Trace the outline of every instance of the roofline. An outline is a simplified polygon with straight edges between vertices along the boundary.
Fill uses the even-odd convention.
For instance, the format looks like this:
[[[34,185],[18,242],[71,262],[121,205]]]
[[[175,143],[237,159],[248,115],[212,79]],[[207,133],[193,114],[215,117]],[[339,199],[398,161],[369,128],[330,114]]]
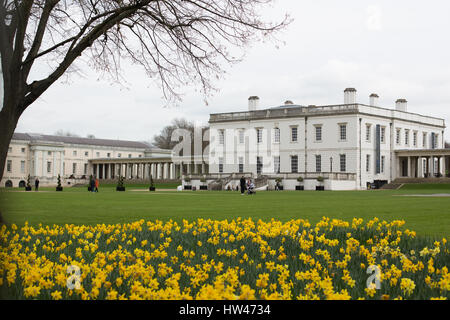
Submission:
[[[315,106],[318,108],[322,108],[344,106],[361,106],[373,108],[385,111],[393,111],[418,116],[435,120],[443,121],[443,126],[440,125],[428,124],[424,122],[419,122],[423,124],[434,126],[442,128],[446,128],[444,118],[439,118],[411,112],[385,108],[376,106],[367,105],[367,104],[356,103],[354,104],[345,104],[327,105]],[[245,119],[239,120],[227,120],[211,121],[211,116],[229,115],[243,113],[250,113],[260,111],[270,111],[276,109],[276,110],[300,108],[310,108],[303,106],[298,105],[294,106],[284,106],[261,109],[254,111],[242,111],[219,113],[214,113],[210,114],[210,118],[209,123],[221,123],[237,121],[249,121]],[[336,112],[336,115],[343,114],[362,114],[372,116],[384,117],[386,116],[368,114],[359,110],[348,110],[348,112]],[[321,114],[316,114],[314,115],[298,115],[286,117],[276,117],[277,119],[292,118],[308,116],[321,116]],[[387,117],[387,118],[406,121],[417,122],[417,121],[406,120],[395,117]],[[259,120],[257,119],[249,119],[252,120]],[[263,120],[263,118],[260,119]]]
[[[173,151],[168,149],[154,148],[150,145],[144,142],[128,140],[122,140],[95,138],[92,139],[83,137],[65,137],[67,138],[76,138],[85,140],[85,143],[73,142],[66,142],[45,140],[42,136],[61,137],[65,136],[52,135],[46,134],[35,134],[41,136],[34,138],[32,133],[14,132],[14,134],[23,135],[26,137],[12,138],[11,141],[23,141],[28,142],[32,145],[40,145],[59,146],[70,145],[79,146],[102,147],[116,148],[125,149],[142,150],[145,152],[153,152],[170,153]],[[141,146],[117,146],[105,145],[100,143],[94,144],[89,144],[89,140],[117,141],[127,143],[138,143],[143,145]]]
[[[433,119],[438,120],[445,120],[444,118],[440,118],[431,116],[427,116],[422,114],[394,109],[386,108],[359,103],[355,103],[353,104],[343,104],[325,105],[313,106],[318,108],[323,107],[332,107],[350,105],[359,105],[378,109],[383,110],[400,112],[403,113],[416,115]],[[291,108],[309,108],[309,106],[298,105],[296,104],[297,105],[292,105],[273,107],[262,109],[255,110],[258,111],[264,111],[276,109]],[[234,111],[234,112],[212,113],[209,115],[221,115],[238,113],[249,112],[255,112],[253,111]]]

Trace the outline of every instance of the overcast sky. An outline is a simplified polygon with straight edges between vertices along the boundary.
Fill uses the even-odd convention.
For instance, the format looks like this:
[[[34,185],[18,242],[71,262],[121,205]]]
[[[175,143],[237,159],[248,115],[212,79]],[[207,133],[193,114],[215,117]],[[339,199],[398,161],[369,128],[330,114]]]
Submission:
[[[99,138],[138,140],[149,140],[175,117],[183,117],[199,123],[207,123],[210,113],[247,110],[247,97],[255,95],[260,96],[260,108],[278,106],[288,99],[297,104],[310,105],[343,104],[343,89],[354,86],[358,91],[357,102],[368,104],[370,93],[380,94],[380,106],[393,109],[397,98],[407,98],[409,111],[442,118],[450,124],[450,46],[448,39],[450,28],[450,2],[446,0],[422,1],[411,0],[381,1],[349,0],[340,1],[332,0],[278,0],[271,10],[270,18],[275,19],[287,11],[295,21],[278,37],[286,43],[277,49],[272,43],[255,44],[248,50],[244,62],[227,69],[227,78],[214,84],[220,89],[206,106],[201,95],[190,88],[185,88],[183,100],[178,106],[166,108],[161,92],[157,85],[145,76],[143,70],[130,66],[124,75],[128,82],[123,87],[99,78],[93,71],[83,67],[84,77],[72,76],[69,83],[62,81],[52,87],[33,105],[25,112],[19,122],[16,132],[33,132],[51,134],[62,129],[84,136],[92,134]],[[450,130],[446,130],[446,139],[450,141]]]

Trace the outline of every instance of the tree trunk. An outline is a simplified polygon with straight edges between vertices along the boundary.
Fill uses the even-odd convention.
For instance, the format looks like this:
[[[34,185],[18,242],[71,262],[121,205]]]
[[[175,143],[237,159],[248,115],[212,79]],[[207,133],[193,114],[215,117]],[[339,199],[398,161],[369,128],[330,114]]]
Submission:
[[[8,150],[10,143],[12,137],[18,121],[18,117],[15,117],[13,113],[8,110],[15,110],[10,106],[4,105],[2,110],[0,112],[0,181],[2,180],[5,167]],[[4,222],[0,211],[0,226]]]

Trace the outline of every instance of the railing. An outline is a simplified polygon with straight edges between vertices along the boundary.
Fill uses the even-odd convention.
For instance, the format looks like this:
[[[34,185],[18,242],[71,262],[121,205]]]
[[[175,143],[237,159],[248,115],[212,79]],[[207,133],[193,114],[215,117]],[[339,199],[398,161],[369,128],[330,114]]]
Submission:
[[[182,179],[188,178],[191,180],[198,180],[202,179],[211,180],[217,180],[228,181],[227,184],[232,180],[239,180],[241,176],[257,180],[263,178],[267,180],[275,179],[279,178],[283,180],[286,179],[296,179],[299,177],[309,180],[314,179],[315,181],[318,177],[322,177],[326,180],[352,181],[356,181],[357,177],[357,173],[351,173],[337,172],[329,173],[325,172],[319,173],[310,173],[301,172],[297,173],[286,173],[272,174],[256,175],[253,173],[237,173],[208,174],[200,175],[202,174],[190,175],[183,175]]]
[[[284,107],[270,109],[245,112],[224,113],[218,114],[210,114],[210,122],[233,121],[251,120],[256,119],[289,117],[314,115],[321,114],[335,114],[354,113],[358,111],[358,104],[351,104],[349,105],[342,105],[320,106],[321,107],[314,106],[306,107],[302,106],[294,107],[290,107],[282,108]]]

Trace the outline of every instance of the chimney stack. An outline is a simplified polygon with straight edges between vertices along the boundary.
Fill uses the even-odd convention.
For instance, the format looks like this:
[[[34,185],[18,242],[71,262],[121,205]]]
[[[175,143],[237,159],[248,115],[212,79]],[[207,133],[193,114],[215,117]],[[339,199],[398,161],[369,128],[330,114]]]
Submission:
[[[354,88],[348,88],[344,90],[344,104],[355,104],[356,102],[356,96],[357,90]]]
[[[251,111],[256,111],[258,109],[259,105],[259,97],[257,96],[250,96],[248,100],[248,110]]]
[[[379,98],[378,94],[372,93],[370,96],[370,106],[378,107],[378,102]]]
[[[405,99],[398,99],[396,102],[396,110],[399,111],[407,112],[407,100]]]

